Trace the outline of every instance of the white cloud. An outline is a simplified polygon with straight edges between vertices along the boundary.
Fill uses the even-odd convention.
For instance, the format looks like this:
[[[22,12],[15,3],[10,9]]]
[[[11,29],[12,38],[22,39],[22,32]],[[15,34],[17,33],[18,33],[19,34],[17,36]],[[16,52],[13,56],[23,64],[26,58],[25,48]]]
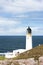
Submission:
[[[24,28],[20,27],[22,28],[17,27],[19,28],[12,28],[6,31],[2,29],[0,29],[0,35],[25,35],[25,28],[23,27]]]
[[[22,25],[23,24],[18,21],[9,20],[4,18],[0,18],[0,35],[26,35],[26,31],[27,27],[22,26]],[[43,35],[43,28],[41,27],[31,27],[32,31],[32,35]]]
[[[7,26],[14,24],[15,25],[16,23],[16,25],[21,23],[22,22],[12,20],[10,19],[4,18],[0,18],[0,25],[9,25]]]
[[[25,32],[25,27],[18,26],[21,25],[21,22],[17,21],[9,20],[4,18],[0,18],[0,35],[23,35]]]
[[[6,13],[11,13],[12,14],[12,16],[19,17],[20,20],[20,17],[29,17],[29,15],[22,15],[24,13],[29,11],[43,11],[43,0],[0,0],[0,12],[5,13],[6,16],[7,16],[7,14]],[[12,20],[11,19],[4,19],[4,18],[0,18],[0,35],[2,34],[2,35],[5,34],[5,35],[7,34],[10,35],[10,34],[12,35],[15,34],[18,35],[18,34],[24,34],[25,32],[24,30],[26,29],[24,27],[22,27],[22,23],[20,21]],[[38,34],[39,31],[39,35],[40,33],[43,33],[43,31],[42,32],[40,32],[40,27],[34,27],[32,29],[33,30],[33,36],[35,34],[35,35]],[[27,23],[25,23],[23,25],[27,24]],[[36,18],[33,18],[33,19],[36,19]],[[40,18],[42,20],[43,18]],[[15,16],[16,13],[17,15]],[[19,13],[21,13],[20,15]],[[10,15],[8,15],[10,17]],[[4,14],[1,14],[4,15]],[[18,20],[18,19],[16,18]],[[19,26],[19,25],[21,25]],[[13,14],[14,14],[14,15]],[[18,15],[19,14],[19,15]],[[1,16],[1,15],[0,15]],[[32,17],[33,17],[33,16]],[[14,19],[14,18],[13,18]],[[38,18],[37,18],[38,19]],[[24,20],[25,21],[25,20]],[[33,25],[34,26],[34,25]],[[37,25],[36,25],[37,26]]]
[[[26,27],[17,27],[19,28],[10,29],[9,32],[11,35],[24,35],[25,31],[26,31],[25,28]]]
[[[8,32],[10,35],[10,33],[14,32],[12,30],[18,25],[22,23],[18,21],[9,20],[4,18],[0,18],[0,35],[3,34],[1,35],[5,34],[5,36]],[[10,29],[12,31],[9,33]]]
[[[41,27],[32,27],[32,35],[43,35],[43,28]]]
[[[2,7],[2,9],[0,11],[8,12],[17,13],[21,13],[29,11],[38,11],[43,10],[43,0],[41,2],[36,0],[17,0],[13,1],[11,0],[5,1],[7,0],[1,0],[0,3],[0,7]]]
[[[30,17],[28,15],[21,14],[16,16],[14,17],[17,17],[21,18]]]

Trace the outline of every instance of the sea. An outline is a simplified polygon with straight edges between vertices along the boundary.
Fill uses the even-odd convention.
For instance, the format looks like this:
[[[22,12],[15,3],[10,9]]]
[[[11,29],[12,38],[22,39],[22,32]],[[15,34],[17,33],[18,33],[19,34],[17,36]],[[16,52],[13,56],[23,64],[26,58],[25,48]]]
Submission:
[[[0,36],[0,53],[4,53],[10,51],[12,51],[16,49],[25,49],[26,47],[26,36]],[[39,45],[40,43],[40,45],[43,44],[43,36],[32,36],[32,47],[35,47]]]

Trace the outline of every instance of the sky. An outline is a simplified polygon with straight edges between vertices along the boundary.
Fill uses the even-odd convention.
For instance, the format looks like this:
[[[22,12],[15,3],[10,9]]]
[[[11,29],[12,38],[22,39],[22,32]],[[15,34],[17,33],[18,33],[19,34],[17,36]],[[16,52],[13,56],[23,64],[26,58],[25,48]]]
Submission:
[[[0,35],[26,35],[26,30],[28,26],[30,26],[32,30],[32,35],[43,35],[43,0],[0,0]]]

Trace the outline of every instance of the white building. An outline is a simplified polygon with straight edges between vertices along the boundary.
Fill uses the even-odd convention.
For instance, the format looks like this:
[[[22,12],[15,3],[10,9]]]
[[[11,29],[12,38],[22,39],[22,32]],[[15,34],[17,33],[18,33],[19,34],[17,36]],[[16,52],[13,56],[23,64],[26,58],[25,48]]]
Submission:
[[[30,27],[27,28],[26,37],[26,50],[28,50],[32,49],[32,31]]]
[[[32,31],[30,27],[27,28],[26,37],[26,49],[23,49],[13,50],[13,52],[8,52],[5,54],[5,58],[13,58],[17,56],[17,55],[26,51],[32,49]]]

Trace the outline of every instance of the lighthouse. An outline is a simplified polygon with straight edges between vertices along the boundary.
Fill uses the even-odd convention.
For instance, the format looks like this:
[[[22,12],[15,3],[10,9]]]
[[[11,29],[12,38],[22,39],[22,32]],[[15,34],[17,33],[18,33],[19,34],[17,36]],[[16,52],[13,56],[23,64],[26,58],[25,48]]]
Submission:
[[[32,31],[30,27],[28,27],[26,33],[26,50],[28,50],[32,49]]]
[[[11,52],[7,53],[9,52],[5,53],[5,58],[13,58],[17,56],[17,55],[22,53],[28,50],[32,49],[32,31],[30,27],[27,28],[26,37],[26,49],[21,49],[13,50],[12,54]]]

